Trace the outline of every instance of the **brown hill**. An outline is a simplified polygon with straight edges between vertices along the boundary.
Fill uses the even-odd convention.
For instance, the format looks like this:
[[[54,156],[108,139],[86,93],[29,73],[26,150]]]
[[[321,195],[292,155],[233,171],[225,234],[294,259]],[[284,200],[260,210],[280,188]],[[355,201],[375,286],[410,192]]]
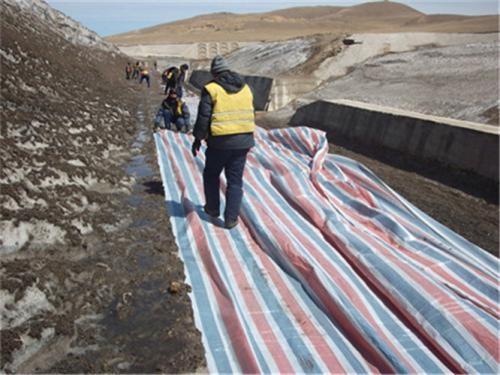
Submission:
[[[499,28],[499,19],[498,15],[475,16],[439,15],[425,15],[404,26],[408,31],[443,32],[454,32],[481,33],[498,32]]]
[[[402,18],[406,17],[411,18],[424,14],[406,5],[393,2],[383,1],[381,2],[376,2],[366,3],[349,7],[346,7],[338,12],[337,15],[350,18]]]
[[[483,16],[439,15],[427,15],[400,3],[384,1],[378,1],[347,7],[329,6],[297,7],[263,13],[251,14],[217,13],[199,16],[126,33],[110,36],[107,40],[119,45],[169,43],[181,43],[219,41],[274,41],[320,34],[332,34],[362,32],[410,32],[414,31],[466,33],[475,33],[498,32],[499,15]]]
[[[296,7],[283,9],[269,12],[268,14],[281,16],[290,19],[307,19],[312,20],[337,14],[340,11],[345,7],[333,6],[313,6],[311,7]]]

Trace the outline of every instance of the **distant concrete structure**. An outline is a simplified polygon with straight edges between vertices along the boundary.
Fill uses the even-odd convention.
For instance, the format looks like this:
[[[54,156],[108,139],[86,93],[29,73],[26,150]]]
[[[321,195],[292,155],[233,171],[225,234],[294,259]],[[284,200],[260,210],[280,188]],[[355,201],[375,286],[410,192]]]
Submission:
[[[320,79],[313,77],[287,77],[285,78],[277,78],[273,80],[273,85],[270,92],[268,110],[271,111],[277,110],[285,106],[295,99],[307,94],[313,90],[322,82]]]
[[[499,142],[500,128],[488,125],[420,114],[381,106],[347,100],[336,100],[334,101],[316,101],[301,107],[295,113],[290,122],[292,126],[309,126],[321,129],[333,135],[337,134],[362,144],[376,145],[399,151],[422,160],[434,161],[463,170],[472,172],[496,182],[499,182]]]
[[[209,42],[207,43],[198,43],[198,58],[201,59],[207,58],[211,58],[217,55],[224,55],[229,53],[234,50],[238,49],[241,45],[237,42]]]
[[[173,44],[149,44],[127,45],[118,45],[120,51],[130,56],[140,58],[151,57],[155,57],[159,58],[164,57],[175,57],[185,59],[206,59],[211,58],[219,54],[222,55],[228,54],[246,43],[234,42],[201,42],[199,43]]]

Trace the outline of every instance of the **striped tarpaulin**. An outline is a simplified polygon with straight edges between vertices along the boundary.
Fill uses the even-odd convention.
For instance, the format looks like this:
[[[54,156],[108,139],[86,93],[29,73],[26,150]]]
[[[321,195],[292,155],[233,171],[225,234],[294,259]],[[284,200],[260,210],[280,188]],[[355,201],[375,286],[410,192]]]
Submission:
[[[224,229],[222,220],[211,218],[203,212],[203,188],[204,146],[196,159],[190,154],[193,136],[169,131],[155,134],[158,159],[164,185],[166,206],[184,265],[188,284],[192,286],[191,297],[197,326],[202,333],[209,371],[215,373],[428,373],[458,372],[498,373],[499,366],[498,259],[443,226],[412,205],[392,190],[364,166],[350,159],[328,153],[328,145],[324,132],[304,127],[268,131],[258,128],[256,134],[256,145],[249,154],[244,179],[244,194],[239,225],[231,230]],[[226,186],[222,175],[221,186]]]

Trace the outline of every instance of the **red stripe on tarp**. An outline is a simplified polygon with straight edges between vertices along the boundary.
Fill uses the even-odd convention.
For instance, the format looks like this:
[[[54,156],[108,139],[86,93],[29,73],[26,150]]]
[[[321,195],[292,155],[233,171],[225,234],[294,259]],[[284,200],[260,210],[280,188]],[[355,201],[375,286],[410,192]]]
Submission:
[[[238,260],[234,255],[231,244],[228,239],[227,231],[217,229],[216,233],[217,239],[221,246],[221,250],[225,256],[226,260],[229,264],[237,283],[238,287],[253,320],[253,322],[257,328],[260,335],[263,335],[265,345],[275,361],[280,373],[290,373],[294,372],[294,368],[291,364],[272,328],[269,321],[265,319],[259,319],[258,316],[265,316],[266,311],[262,307],[255,296],[254,289],[251,284],[247,279],[245,273]],[[251,251],[258,252],[258,248],[252,246]]]

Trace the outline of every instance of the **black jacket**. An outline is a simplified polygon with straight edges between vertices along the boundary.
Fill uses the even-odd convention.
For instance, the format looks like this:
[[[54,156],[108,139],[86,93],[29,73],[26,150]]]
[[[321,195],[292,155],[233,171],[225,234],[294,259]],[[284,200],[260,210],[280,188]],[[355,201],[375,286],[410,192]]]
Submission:
[[[181,116],[186,122],[189,122],[190,114],[188,106],[182,100],[176,99],[172,100],[167,97],[162,101],[161,105],[156,114],[154,121],[155,125],[159,125],[164,117],[166,112],[170,112],[171,116],[171,121],[174,122]],[[179,114],[177,110],[179,103],[181,107],[181,113]],[[169,124],[165,124],[166,126]]]
[[[195,138],[201,140],[206,139],[208,147],[219,149],[248,149],[255,145],[253,133],[235,134],[220,136],[212,136],[210,130],[211,119],[213,106],[212,99],[205,87],[202,89],[197,118],[194,127],[193,134]],[[212,81],[218,84],[228,92],[233,93],[241,91],[245,84],[243,77],[236,73],[231,71],[224,71]]]

